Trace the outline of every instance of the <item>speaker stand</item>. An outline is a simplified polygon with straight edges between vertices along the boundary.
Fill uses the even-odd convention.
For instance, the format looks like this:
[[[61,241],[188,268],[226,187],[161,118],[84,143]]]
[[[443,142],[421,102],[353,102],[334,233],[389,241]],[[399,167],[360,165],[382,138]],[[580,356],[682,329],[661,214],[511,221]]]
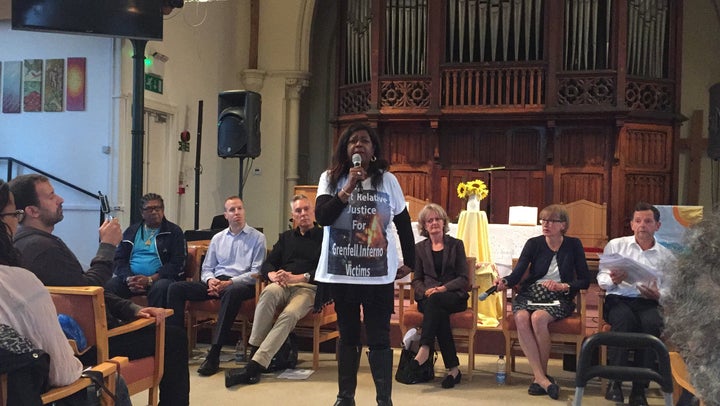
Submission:
[[[243,193],[244,181],[243,177],[244,157],[240,157],[239,160],[239,190],[238,195],[242,200],[243,196]]]

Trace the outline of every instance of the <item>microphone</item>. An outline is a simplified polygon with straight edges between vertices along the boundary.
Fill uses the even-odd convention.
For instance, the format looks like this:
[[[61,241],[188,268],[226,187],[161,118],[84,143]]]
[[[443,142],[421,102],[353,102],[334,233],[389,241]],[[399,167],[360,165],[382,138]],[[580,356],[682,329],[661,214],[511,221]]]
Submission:
[[[356,153],[354,154],[353,154],[351,158],[353,165],[353,167],[360,167],[362,162],[362,158],[360,154]],[[357,188],[359,192],[362,192],[362,181],[361,181],[357,183]]]
[[[480,294],[478,298],[480,301],[484,301],[485,300],[492,294],[496,293],[497,289],[497,285],[494,285],[492,286],[484,292]]]

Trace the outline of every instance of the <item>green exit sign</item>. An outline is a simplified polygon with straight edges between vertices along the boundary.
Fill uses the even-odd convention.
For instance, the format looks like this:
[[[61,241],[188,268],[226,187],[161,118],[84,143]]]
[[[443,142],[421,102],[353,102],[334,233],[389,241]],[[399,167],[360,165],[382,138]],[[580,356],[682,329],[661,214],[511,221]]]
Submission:
[[[163,81],[162,77],[150,74],[145,74],[145,81],[144,88],[149,91],[161,94],[163,93]]]

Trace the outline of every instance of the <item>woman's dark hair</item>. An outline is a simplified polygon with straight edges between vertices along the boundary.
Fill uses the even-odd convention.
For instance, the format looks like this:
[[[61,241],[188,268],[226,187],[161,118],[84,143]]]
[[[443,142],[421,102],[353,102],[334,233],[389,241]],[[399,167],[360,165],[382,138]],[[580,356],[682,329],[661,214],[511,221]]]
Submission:
[[[346,176],[352,164],[351,159],[348,155],[347,151],[349,139],[355,132],[366,131],[370,137],[374,150],[374,158],[369,164],[367,172],[371,179],[371,184],[375,189],[382,183],[382,174],[388,169],[389,165],[382,155],[382,149],[379,137],[375,129],[364,123],[356,123],[349,126],[342,134],[339,139],[332,158],[331,166],[329,169],[330,174],[329,179],[329,183],[332,189],[336,188],[340,178]]]
[[[9,226],[3,222],[0,222],[1,227],[0,228],[0,265],[19,266],[19,255],[13,244]],[[0,211],[2,211],[9,202],[10,194],[9,184],[0,179]]]

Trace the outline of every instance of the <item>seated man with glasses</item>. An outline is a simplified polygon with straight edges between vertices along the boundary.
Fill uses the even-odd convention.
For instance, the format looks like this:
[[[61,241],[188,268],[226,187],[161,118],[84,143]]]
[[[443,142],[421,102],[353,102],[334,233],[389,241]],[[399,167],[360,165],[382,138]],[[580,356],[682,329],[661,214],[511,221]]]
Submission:
[[[127,228],[123,234],[123,239],[115,252],[113,276],[105,286],[106,290],[127,299],[132,296],[147,295],[148,305],[152,307],[167,307],[167,291],[172,282],[183,280],[185,262],[187,254],[186,243],[183,232],[179,226],[167,220],[164,215],[164,201],[159,194],[149,193],[141,197],[142,221]]]

